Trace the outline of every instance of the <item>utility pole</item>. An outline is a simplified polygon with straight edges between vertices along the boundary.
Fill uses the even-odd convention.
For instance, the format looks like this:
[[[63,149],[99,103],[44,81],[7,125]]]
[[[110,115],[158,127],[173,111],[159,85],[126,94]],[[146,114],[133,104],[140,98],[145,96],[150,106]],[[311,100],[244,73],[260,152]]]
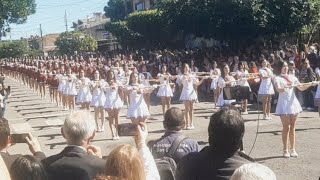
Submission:
[[[45,53],[44,48],[44,39],[43,38],[42,27],[40,23],[40,30],[41,44],[41,48],[44,56],[44,51]]]
[[[68,32],[68,26],[67,15],[67,11],[65,9],[65,20],[66,32]]]

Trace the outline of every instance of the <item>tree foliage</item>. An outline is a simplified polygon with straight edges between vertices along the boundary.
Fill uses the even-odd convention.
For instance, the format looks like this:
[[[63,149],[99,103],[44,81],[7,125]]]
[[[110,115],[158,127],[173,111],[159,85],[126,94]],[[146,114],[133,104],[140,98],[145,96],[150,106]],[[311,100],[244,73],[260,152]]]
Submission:
[[[23,56],[28,54],[31,52],[28,46],[28,42],[24,40],[21,40],[17,41],[11,41],[13,42],[8,41],[4,41],[0,42],[0,58],[11,58],[9,57],[15,58]]]
[[[129,0],[109,0],[107,6],[104,7],[105,15],[108,17],[110,17],[111,21],[120,21],[124,20],[127,15],[132,12],[132,2]]]
[[[10,31],[10,27],[8,26],[12,23],[15,23],[20,24],[25,22],[28,16],[35,13],[36,6],[35,1],[36,0],[0,0],[0,38],[6,35],[6,32]]]
[[[67,32],[60,34],[60,35],[55,43],[59,50],[58,50],[60,54],[64,54],[73,55],[76,51],[77,53],[94,52],[97,48],[97,42],[95,38],[87,35],[81,32]]]

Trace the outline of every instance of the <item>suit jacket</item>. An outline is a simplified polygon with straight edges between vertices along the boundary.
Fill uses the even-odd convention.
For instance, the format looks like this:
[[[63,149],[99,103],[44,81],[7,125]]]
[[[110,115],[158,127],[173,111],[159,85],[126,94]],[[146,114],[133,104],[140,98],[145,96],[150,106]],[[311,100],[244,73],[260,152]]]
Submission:
[[[234,155],[225,156],[216,152],[209,147],[205,147],[201,152],[197,153],[190,153],[181,160],[180,161],[177,167],[176,176],[176,180],[229,180],[236,169],[242,165],[253,161],[253,159],[246,155],[238,151],[233,154]]]
[[[56,155],[51,156],[43,160],[42,162],[50,178],[54,180],[90,180],[96,177],[97,174],[102,172],[105,167],[106,162],[104,160],[92,155],[90,155],[83,149],[79,147],[75,146],[67,146],[62,152]]]
[[[19,157],[24,156],[20,154],[9,155],[11,154],[4,152],[0,152],[1,155],[9,171],[14,161]],[[46,158],[45,154],[42,152],[36,152],[34,155],[34,157],[38,159],[40,161],[45,158]]]

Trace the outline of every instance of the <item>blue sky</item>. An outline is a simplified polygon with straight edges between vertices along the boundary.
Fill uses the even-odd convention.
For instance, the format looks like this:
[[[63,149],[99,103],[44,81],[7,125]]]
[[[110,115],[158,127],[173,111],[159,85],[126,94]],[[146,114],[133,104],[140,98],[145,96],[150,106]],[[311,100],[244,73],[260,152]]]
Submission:
[[[36,13],[28,17],[27,23],[17,25],[11,24],[12,31],[11,32],[11,39],[20,39],[20,37],[30,37],[30,35],[40,35],[40,24],[42,24],[43,35],[53,33],[58,33],[66,30],[64,17],[65,15],[65,10],[67,11],[68,29],[71,30],[72,22],[76,21],[79,19],[84,19],[88,17],[86,16],[92,17],[94,12],[104,12],[103,9],[106,4],[107,4],[108,0],[36,0],[37,8]],[[9,33],[7,36],[1,39],[10,39]]]

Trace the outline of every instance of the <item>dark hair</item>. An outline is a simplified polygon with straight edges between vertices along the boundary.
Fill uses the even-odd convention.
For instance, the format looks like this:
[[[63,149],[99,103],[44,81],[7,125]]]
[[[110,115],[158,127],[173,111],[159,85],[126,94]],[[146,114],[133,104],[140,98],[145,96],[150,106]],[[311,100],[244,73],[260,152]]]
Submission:
[[[234,154],[240,147],[245,130],[243,118],[242,118],[241,114],[237,108],[233,106],[225,106],[211,116],[209,125],[208,130],[210,147],[221,154],[229,156]]]
[[[277,70],[275,71],[279,73],[277,74],[281,74],[281,70],[284,65],[286,64],[284,63],[288,63],[286,61],[282,60],[280,60],[276,65],[274,69]]]
[[[4,149],[7,146],[8,142],[8,138],[10,135],[10,126],[9,128],[8,120],[4,118],[0,118],[0,150]]]
[[[111,86],[111,84],[110,84],[112,80],[115,82],[116,82],[115,74],[114,71],[110,70],[108,71],[107,72],[106,79],[107,83]],[[113,74],[113,78],[111,78],[111,74]]]
[[[132,85],[133,81],[132,83],[132,78],[135,74],[138,75],[138,84],[140,84],[140,77],[138,73],[133,72],[130,74],[129,81],[129,85]]]
[[[178,108],[174,107],[167,110],[164,116],[164,120],[163,123],[165,129],[169,130],[178,131],[182,129],[184,127],[185,123],[184,118],[184,113]]]
[[[182,69],[181,70],[182,74],[185,74],[187,72],[184,72],[185,67],[188,66],[189,66],[190,69],[190,67],[187,63],[183,63],[182,65]]]
[[[214,61],[211,63],[212,65],[213,70],[215,67],[216,69],[218,65],[216,61]]]
[[[248,70],[248,68],[249,70],[248,65],[246,61],[240,61],[240,63],[238,65],[238,70],[242,69],[240,68],[243,64],[244,67],[244,70]]]
[[[46,180],[49,178],[48,177],[44,168],[41,162],[39,161],[34,157],[30,155],[26,155],[20,157],[15,160],[10,168],[10,172],[11,178],[13,180]]]
[[[221,75],[224,80],[227,74],[225,74],[224,69],[225,67],[229,67],[230,66],[226,63],[224,63],[222,67]]]

